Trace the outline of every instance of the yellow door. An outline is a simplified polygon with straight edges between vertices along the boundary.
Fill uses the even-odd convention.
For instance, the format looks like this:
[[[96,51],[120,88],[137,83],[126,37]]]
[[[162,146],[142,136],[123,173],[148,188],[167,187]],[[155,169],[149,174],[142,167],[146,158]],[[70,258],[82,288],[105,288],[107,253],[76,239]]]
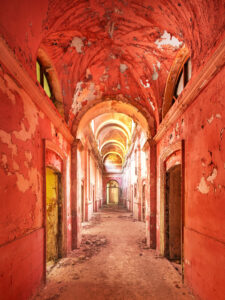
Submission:
[[[48,168],[46,168],[46,258],[47,262],[52,260],[56,260],[58,257],[58,175],[52,169]]]

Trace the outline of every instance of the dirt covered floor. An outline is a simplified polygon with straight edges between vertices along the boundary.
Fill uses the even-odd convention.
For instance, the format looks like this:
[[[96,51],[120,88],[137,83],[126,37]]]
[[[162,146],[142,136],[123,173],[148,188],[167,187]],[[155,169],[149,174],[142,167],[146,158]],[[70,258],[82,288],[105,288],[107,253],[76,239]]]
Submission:
[[[107,207],[95,214],[91,222],[83,224],[83,241],[80,249],[74,251],[66,258],[62,259],[53,267],[49,271],[47,278],[47,285],[32,299],[39,300],[101,300],[99,299],[116,300],[150,299],[159,300],[181,300],[194,299],[186,288],[182,284],[179,270],[176,270],[176,265],[172,264],[164,258],[158,257],[154,250],[148,249],[145,245],[145,224],[142,222],[137,222],[133,220],[131,214],[124,209],[112,208]]]

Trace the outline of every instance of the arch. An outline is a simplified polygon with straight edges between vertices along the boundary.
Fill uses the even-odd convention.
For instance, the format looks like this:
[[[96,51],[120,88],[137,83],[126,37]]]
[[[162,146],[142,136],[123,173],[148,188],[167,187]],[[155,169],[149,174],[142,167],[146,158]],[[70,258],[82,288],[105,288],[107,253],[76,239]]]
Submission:
[[[124,155],[125,151],[125,148],[120,145],[120,143],[109,141],[108,141],[104,143],[102,147],[101,145],[100,152],[105,151],[103,149],[107,147],[109,145],[118,147],[122,152]]]
[[[99,150],[101,151],[105,145],[106,146],[108,144],[117,145],[124,153],[126,149],[125,147],[120,141],[114,140],[108,140],[106,141],[100,146]]]
[[[104,162],[104,161],[109,154],[114,154],[120,157],[123,164],[123,156],[122,158],[121,154],[117,153],[119,152],[110,151],[106,153],[103,157],[102,161]]]
[[[125,114],[131,117],[134,121],[134,122],[139,124],[142,128],[145,133],[146,131],[147,137],[154,136],[155,130],[155,121],[148,111],[144,109],[141,105],[135,105],[131,104],[127,101],[107,99],[104,100],[100,99],[91,104],[87,105],[84,109],[79,112],[74,119],[72,126],[72,134],[78,138],[79,138],[80,134],[80,130],[90,123],[92,119],[102,114],[109,112],[116,112]]]
[[[109,128],[109,130],[117,130],[121,132],[122,132],[126,139],[129,139],[130,138],[126,131],[118,125],[108,124],[106,125],[101,127],[101,128],[98,133],[98,135],[95,135],[95,137],[97,140],[102,131],[105,131],[103,130]]]
[[[122,122],[118,120],[115,120],[111,119],[106,121],[102,123],[100,124],[102,125],[98,126],[98,127],[95,134],[95,138],[98,138],[98,136],[103,128],[107,126],[108,125],[118,127],[122,129],[126,132],[127,137],[130,138],[131,136],[131,134],[129,130],[126,125]]]
[[[164,95],[164,99],[162,109],[162,118],[164,118],[166,114],[169,110],[172,105],[173,96],[175,87],[181,70],[184,64],[190,56],[190,52],[186,46],[183,46],[177,54],[175,59],[173,63],[168,76],[167,79]]]

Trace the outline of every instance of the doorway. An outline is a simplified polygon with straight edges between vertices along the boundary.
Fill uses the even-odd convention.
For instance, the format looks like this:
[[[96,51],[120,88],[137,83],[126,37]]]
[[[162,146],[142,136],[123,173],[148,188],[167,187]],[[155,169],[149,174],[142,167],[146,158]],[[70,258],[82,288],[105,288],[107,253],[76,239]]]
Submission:
[[[181,165],[177,165],[170,168],[166,173],[166,181],[165,204],[165,240],[164,238],[165,244],[165,256],[170,260],[176,261],[181,263],[182,241],[182,216],[181,193],[181,188],[182,180],[181,171]]]
[[[118,204],[119,202],[119,186],[118,182],[114,180],[110,180],[107,184],[107,204]]]
[[[54,170],[54,169],[47,167],[46,170],[46,261],[47,265],[50,264],[55,263],[58,259],[62,257],[62,190],[61,177],[61,173]]]

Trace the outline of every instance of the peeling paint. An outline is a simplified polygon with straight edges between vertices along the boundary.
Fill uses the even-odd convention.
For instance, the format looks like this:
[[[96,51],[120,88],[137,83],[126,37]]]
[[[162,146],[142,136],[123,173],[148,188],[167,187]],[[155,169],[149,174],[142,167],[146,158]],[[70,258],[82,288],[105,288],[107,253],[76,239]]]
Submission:
[[[205,194],[209,193],[209,189],[210,189],[206,182],[204,177],[202,177],[198,186],[197,187],[197,188],[199,191],[200,192],[203,194]]]
[[[125,64],[120,64],[120,72],[123,73],[128,69],[128,66]]]
[[[157,80],[158,78],[158,74],[156,70],[155,65],[153,65],[153,71],[152,80]]]
[[[155,41],[155,45],[156,44],[158,48],[162,48],[162,46],[167,45],[174,46],[172,47],[178,48],[184,43],[180,41],[175,37],[173,36],[165,30],[164,31],[164,32],[162,36],[160,38]]]
[[[0,129],[0,139],[3,143],[7,144],[8,148],[12,150],[12,154],[15,155],[17,154],[17,147],[16,145],[12,143],[11,134],[8,133]]]
[[[209,177],[208,175],[207,181],[211,182],[212,184],[214,181],[217,176],[217,169],[215,168],[214,167],[212,173]]]
[[[150,84],[148,79],[146,79],[146,84],[143,83],[142,79],[140,79],[140,81],[141,85],[145,88],[150,88]]]
[[[216,116],[215,117],[219,119],[221,119],[221,114],[216,114]]]
[[[70,46],[75,48],[78,54],[79,52],[79,54],[83,53],[82,47],[83,49],[84,45],[84,44],[81,38],[79,37],[74,37],[70,45]]]
[[[210,118],[210,119],[207,120],[207,121],[210,125],[214,119],[214,118],[213,114]]]

